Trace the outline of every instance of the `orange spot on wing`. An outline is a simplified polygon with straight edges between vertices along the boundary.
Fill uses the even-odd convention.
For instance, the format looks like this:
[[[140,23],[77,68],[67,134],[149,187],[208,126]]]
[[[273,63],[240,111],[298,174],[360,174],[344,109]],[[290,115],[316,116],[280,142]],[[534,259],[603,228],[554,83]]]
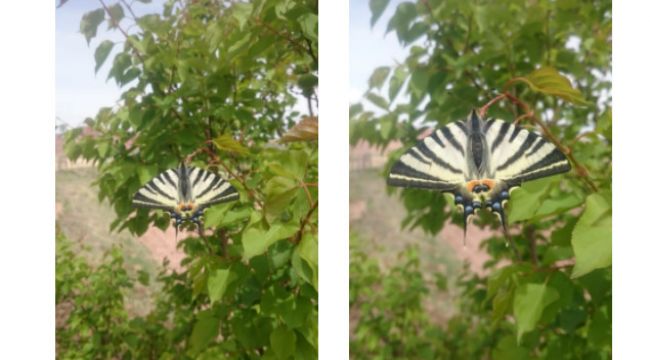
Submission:
[[[481,182],[481,184],[485,185],[491,190],[495,187],[496,183],[496,181],[492,179],[482,179]]]
[[[475,186],[480,184],[480,180],[471,180],[466,183],[466,187],[469,193],[473,192],[473,190]]]

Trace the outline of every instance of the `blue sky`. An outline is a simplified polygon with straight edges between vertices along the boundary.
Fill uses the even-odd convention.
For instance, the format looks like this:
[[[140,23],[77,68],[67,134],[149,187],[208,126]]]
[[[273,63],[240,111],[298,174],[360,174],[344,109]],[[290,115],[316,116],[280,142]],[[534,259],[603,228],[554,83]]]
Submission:
[[[374,69],[380,66],[393,65],[397,62],[401,62],[408,54],[408,50],[401,47],[394,32],[384,35],[388,21],[401,1],[391,1],[382,16],[371,29],[370,24],[371,13],[368,0],[350,0],[350,22],[349,26],[350,36],[349,43],[350,65],[349,94],[351,103],[358,101],[367,88],[367,81]]]
[[[107,30],[105,23],[100,25],[97,38],[92,39],[89,46],[84,37],[79,31],[81,18],[85,13],[101,7],[100,1],[78,0],[69,0],[66,4],[56,10],[55,53],[56,118],[74,127],[82,123],[85,118],[95,116],[100,107],[114,106],[122,92],[113,80],[106,81],[108,70],[112,61],[112,55],[108,58],[99,72],[95,74],[95,66],[94,53],[96,46],[105,39],[110,39],[117,42],[125,40],[119,32]],[[135,13],[139,16],[161,9],[162,0],[156,0],[149,4],[142,4],[136,1],[132,6]],[[112,51],[117,54],[118,45]]]

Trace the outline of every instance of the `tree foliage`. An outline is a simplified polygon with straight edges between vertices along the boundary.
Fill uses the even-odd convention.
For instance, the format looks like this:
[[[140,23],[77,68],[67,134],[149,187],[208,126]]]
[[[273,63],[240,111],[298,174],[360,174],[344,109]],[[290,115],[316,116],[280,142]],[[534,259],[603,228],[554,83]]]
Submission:
[[[181,271],[163,271],[158,280],[163,285],[154,310],[146,317],[131,319],[110,335],[124,342],[110,352],[97,346],[87,357],[184,359],[189,358],[245,358],[312,359],[317,352],[317,291],[318,287],[317,232],[317,121],[318,46],[317,35],[317,1],[310,0],[224,1],[166,1],[162,12],[138,17],[126,1],[99,2],[100,7],[82,17],[80,29],[89,44],[93,44],[102,23],[111,31],[119,31],[125,38],[123,44],[97,39],[95,50],[96,71],[113,58],[108,77],[124,89],[117,106],[102,109],[87,123],[91,131],[73,130],[66,132],[66,154],[73,159],[81,157],[94,161],[100,173],[96,182],[100,199],[109,201],[118,216],[110,228],[140,235],[153,225],[165,230],[171,223],[166,213],[132,208],[131,201],[136,190],[163,170],[176,167],[182,160],[220,173],[238,189],[242,201],[212,207],[205,213],[206,237],[190,237],[178,243],[186,254]],[[87,337],[58,338],[61,353],[75,359],[75,349],[87,345]],[[106,291],[121,291],[99,278]],[[87,321],[88,314],[74,314]],[[62,282],[74,280],[62,274]]]
[[[397,139],[408,149],[427,126],[439,126],[466,117],[472,108],[481,108],[488,116],[513,121],[543,134],[569,156],[573,169],[569,174],[529,182],[512,194],[507,213],[516,249],[508,248],[506,239],[499,233],[497,219],[485,212],[472,226],[494,229],[496,235],[481,244],[491,257],[485,265],[489,275],[480,276],[468,271],[459,274],[457,283],[462,294],[458,301],[458,314],[443,326],[421,319],[422,288],[405,289],[403,298],[379,301],[374,292],[365,297],[351,296],[351,308],[375,307],[375,312],[363,313],[351,338],[353,354],[362,359],[371,354],[381,358],[435,358],[468,358],[522,359],[531,358],[611,358],[611,173],[612,169],[611,50],[611,1],[533,1],[515,0],[503,2],[425,0],[400,2],[393,14],[384,15],[389,0],[370,0],[371,26],[382,16],[389,16],[386,33],[394,32],[401,44],[410,50],[407,58],[396,64],[377,68],[371,75],[363,101],[350,106],[352,144],[362,139],[381,147]],[[398,191],[407,211],[403,227],[418,227],[435,236],[448,221],[459,225],[461,219],[450,201],[437,192],[409,189]],[[371,278],[354,268],[370,266],[361,255],[353,259],[350,289],[385,287],[393,276],[404,282],[417,281],[418,270],[411,261],[403,265],[404,275],[397,270]],[[402,299],[412,299],[411,326],[421,331],[400,333],[394,329],[408,327],[389,319],[387,309],[400,308]],[[425,339],[434,345],[431,351],[419,346]],[[404,150],[391,153],[388,167]]]

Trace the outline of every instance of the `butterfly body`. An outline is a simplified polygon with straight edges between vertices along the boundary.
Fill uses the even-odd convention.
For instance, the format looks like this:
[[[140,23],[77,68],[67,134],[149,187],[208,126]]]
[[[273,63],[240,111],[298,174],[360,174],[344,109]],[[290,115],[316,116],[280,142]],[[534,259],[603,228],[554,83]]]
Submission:
[[[419,142],[400,157],[390,170],[388,180],[388,185],[412,188],[422,188],[451,193],[457,206],[462,212],[465,226],[472,216],[484,207],[497,215],[505,229],[505,218],[504,207],[510,196],[511,190],[519,186],[522,182],[569,171],[571,167],[566,157],[559,149],[539,135],[514,124],[494,119],[484,120],[473,110],[466,120],[453,122],[437,130]]]
[[[155,177],[138,190],[133,199],[133,206],[166,210],[174,221],[176,229],[184,222],[195,223],[201,232],[201,220],[206,208],[215,204],[237,200],[239,196],[238,192],[225,180],[213,173],[196,167],[187,166],[183,163],[176,169],[169,169]]]

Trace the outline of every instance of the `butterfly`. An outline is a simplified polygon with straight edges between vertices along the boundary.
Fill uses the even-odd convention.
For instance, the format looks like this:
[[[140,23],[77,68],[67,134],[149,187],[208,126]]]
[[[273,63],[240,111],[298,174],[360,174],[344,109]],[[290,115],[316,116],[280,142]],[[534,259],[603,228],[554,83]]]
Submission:
[[[404,153],[391,168],[387,180],[388,185],[410,188],[424,188],[453,194],[455,204],[463,213],[463,226],[465,233],[471,217],[484,207],[496,215],[499,219],[507,235],[507,229],[504,208],[512,190],[520,186],[523,182],[570,171],[571,166],[565,155],[554,145],[546,140],[540,135],[512,123],[497,119],[483,120],[474,109],[465,121],[456,121],[438,129]]]
[[[239,200],[239,192],[228,182],[212,172],[196,167],[187,166],[182,162],[177,169],[169,169],[156,176],[137,191],[133,198],[133,205],[137,207],[159,209],[166,210],[174,221],[176,232],[182,223],[189,222],[196,224],[202,236],[202,217],[206,208],[212,205],[232,201]]]

